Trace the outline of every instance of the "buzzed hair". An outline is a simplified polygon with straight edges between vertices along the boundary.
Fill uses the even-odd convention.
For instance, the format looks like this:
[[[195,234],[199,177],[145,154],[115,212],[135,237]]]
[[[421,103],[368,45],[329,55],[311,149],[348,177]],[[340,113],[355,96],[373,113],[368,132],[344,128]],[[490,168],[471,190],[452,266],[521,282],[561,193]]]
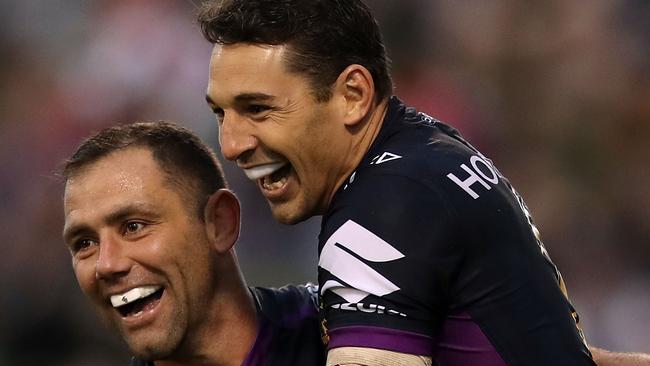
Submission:
[[[220,164],[213,151],[201,141],[199,137],[189,130],[169,121],[158,121],[156,122],[142,122],[110,127],[102,130],[84,140],[74,153],[63,165],[61,173],[64,183],[80,173],[86,168],[112,153],[130,148],[145,148],[151,151],[154,159],[166,176],[166,180],[183,195],[187,197],[201,220],[203,220],[203,211],[210,195],[220,188],[227,188],[227,184]]]

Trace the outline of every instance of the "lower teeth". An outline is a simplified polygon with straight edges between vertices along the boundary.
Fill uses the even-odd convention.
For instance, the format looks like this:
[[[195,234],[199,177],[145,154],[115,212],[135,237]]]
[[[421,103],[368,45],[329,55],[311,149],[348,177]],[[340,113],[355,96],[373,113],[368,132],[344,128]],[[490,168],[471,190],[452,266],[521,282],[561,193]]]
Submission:
[[[270,177],[268,176],[266,177],[265,177],[262,184],[264,188],[268,190],[272,190],[277,189],[283,186],[287,179],[288,178],[284,177],[277,181],[271,181]]]

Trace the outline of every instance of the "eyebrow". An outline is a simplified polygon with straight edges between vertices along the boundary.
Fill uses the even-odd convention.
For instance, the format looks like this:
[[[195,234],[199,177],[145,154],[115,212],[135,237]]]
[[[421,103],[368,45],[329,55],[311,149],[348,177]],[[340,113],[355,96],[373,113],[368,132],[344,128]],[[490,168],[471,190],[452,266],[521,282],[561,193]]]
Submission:
[[[263,93],[244,93],[237,95],[235,98],[235,102],[239,102],[262,101],[269,100],[274,98],[274,96]]]
[[[267,94],[265,93],[252,92],[248,93],[243,93],[236,95],[234,99],[235,103],[241,103],[257,101],[266,101],[276,98],[272,95]],[[205,98],[207,103],[212,107],[216,107],[217,105],[207,93]]]
[[[71,239],[81,235],[84,233],[92,232],[92,230],[89,225],[84,224],[80,224],[78,225],[64,226],[63,237],[64,243],[68,244]]]
[[[216,106],[216,102],[215,104],[214,102],[209,95],[206,94],[205,98],[207,103],[212,107]]]
[[[129,217],[135,214],[145,215],[151,218],[157,218],[160,216],[150,205],[143,203],[132,203],[127,205],[120,207],[107,215],[102,219],[105,224],[112,226],[125,220]],[[87,232],[91,232],[95,231],[88,225],[83,223],[64,227],[63,236],[65,242],[67,243],[70,239]]]

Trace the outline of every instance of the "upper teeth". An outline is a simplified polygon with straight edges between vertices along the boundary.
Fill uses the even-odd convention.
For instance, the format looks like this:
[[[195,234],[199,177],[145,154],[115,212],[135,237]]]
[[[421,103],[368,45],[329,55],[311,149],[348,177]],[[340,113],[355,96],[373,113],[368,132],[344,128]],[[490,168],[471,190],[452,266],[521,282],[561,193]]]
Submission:
[[[143,286],[141,287],[134,288],[122,294],[117,294],[110,297],[111,302],[114,307],[119,307],[128,304],[132,302],[150,295],[162,287],[160,286]]]
[[[277,163],[272,163],[258,166],[246,169],[244,171],[248,178],[252,180],[256,180],[268,175],[272,174],[284,166],[287,162],[281,162]]]

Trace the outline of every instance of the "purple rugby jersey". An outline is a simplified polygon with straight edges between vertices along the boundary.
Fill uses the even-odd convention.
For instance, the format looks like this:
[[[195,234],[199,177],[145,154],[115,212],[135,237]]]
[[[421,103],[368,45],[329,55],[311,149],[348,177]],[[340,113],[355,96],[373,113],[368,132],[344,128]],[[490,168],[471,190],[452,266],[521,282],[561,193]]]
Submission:
[[[471,365],[492,366],[502,366],[507,365],[481,330],[468,314],[461,313],[453,315],[448,315],[443,324],[440,334],[435,342],[433,353],[431,349],[431,339],[418,334],[405,331],[377,327],[359,326],[351,326],[332,329],[329,333],[330,337],[329,348],[352,346],[356,347],[363,346],[373,348],[385,349],[405,353],[432,356],[440,365],[455,366]]]
[[[318,313],[317,289],[314,285],[296,286],[291,285],[276,289],[256,287],[250,289],[255,300],[258,322],[258,333],[255,343],[241,366],[321,366],[325,364],[325,351],[320,337]],[[155,366],[152,362],[132,358],[130,366]]]

